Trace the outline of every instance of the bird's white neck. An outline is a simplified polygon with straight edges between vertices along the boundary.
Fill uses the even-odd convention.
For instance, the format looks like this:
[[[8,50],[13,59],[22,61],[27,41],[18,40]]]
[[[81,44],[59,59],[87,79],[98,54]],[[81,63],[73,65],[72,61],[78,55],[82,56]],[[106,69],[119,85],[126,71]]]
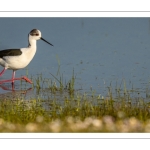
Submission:
[[[36,50],[36,40],[34,39],[30,36],[29,37],[28,43],[29,41],[28,46],[30,48],[35,48]]]
[[[31,47],[36,49],[36,40],[30,40],[28,46],[30,49]]]

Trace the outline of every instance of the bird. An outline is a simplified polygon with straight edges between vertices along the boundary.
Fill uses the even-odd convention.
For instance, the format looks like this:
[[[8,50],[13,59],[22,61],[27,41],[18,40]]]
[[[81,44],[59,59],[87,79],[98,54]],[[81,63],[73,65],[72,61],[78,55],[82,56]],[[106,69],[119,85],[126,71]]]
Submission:
[[[15,80],[24,80],[29,83],[32,84],[32,81],[25,76],[23,76],[19,78],[15,78],[15,73],[17,70],[25,68],[31,61],[33,58],[36,52],[37,47],[36,45],[36,41],[38,40],[42,40],[52,46],[54,45],[50,43],[43,38],[42,37],[41,31],[37,29],[33,29],[29,32],[28,37],[28,47],[24,48],[14,49],[10,49],[0,50],[0,65],[5,68],[0,72],[0,76],[2,76],[7,69],[11,70],[13,71],[12,76],[12,78],[8,80],[0,80],[0,84],[7,82],[12,82],[10,83],[14,84]]]

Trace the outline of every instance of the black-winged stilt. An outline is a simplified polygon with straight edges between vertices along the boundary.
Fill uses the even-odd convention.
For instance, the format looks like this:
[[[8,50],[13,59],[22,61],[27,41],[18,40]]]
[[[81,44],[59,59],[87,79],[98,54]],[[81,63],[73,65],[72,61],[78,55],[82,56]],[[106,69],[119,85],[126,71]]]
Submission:
[[[14,49],[10,49],[2,50],[0,52],[0,65],[4,67],[4,68],[1,73],[0,71],[0,76],[2,76],[4,72],[8,69],[13,70],[12,79],[6,80],[4,80],[0,81],[0,85],[1,84],[5,82],[12,82],[12,84],[13,84],[15,80],[22,80],[22,79],[26,81],[27,82],[32,83],[32,81],[25,76],[24,76],[20,78],[15,78],[15,71],[23,68],[27,66],[33,58],[36,52],[36,41],[40,39],[44,41],[52,46],[54,46],[53,45],[44,39],[42,38],[40,30],[34,29],[32,30],[31,30],[28,36],[28,38],[29,44],[27,48]]]

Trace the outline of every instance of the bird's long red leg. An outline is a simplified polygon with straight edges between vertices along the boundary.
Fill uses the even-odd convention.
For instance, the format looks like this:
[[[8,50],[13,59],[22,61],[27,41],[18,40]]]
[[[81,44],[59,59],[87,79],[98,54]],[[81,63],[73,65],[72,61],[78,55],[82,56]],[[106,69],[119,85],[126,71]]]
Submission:
[[[30,83],[31,85],[32,83],[32,81],[25,76],[24,76],[20,78],[15,78],[15,71],[13,69],[13,73],[12,78],[13,79],[5,80],[0,81],[0,84],[7,82],[12,82],[12,84],[14,84],[14,80],[23,80],[21,79],[25,80],[25,81]],[[6,69],[4,69],[0,74],[1,76],[5,71]]]
[[[14,80],[18,80],[23,80],[21,79],[25,80],[25,81],[30,83],[31,85],[32,83],[32,81],[26,77],[24,76],[20,78],[14,78],[14,79],[13,81],[12,79],[8,80],[4,80],[0,81],[0,85],[1,84],[5,82],[12,82],[13,85]]]
[[[0,76],[2,76],[6,70],[6,69],[5,67],[2,71],[1,73],[0,71]]]
[[[6,70],[6,68],[5,68],[0,72],[0,76],[2,76]],[[2,80],[1,82],[0,80],[0,84],[2,84],[4,80]]]
[[[21,79],[25,80],[25,81],[30,83],[31,85],[32,83],[32,81],[25,76],[24,76],[20,78],[15,78],[15,71],[13,71],[12,82],[13,84],[14,80],[23,80]]]
[[[30,83],[31,85],[32,83],[32,81],[25,76],[24,76],[20,78],[14,78],[14,80],[23,80],[21,79],[25,80],[25,81]]]
[[[14,83],[15,71],[13,69],[13,72],[12,79],[8,80],[2,80],[1,79],[0,84],[7,82],[12,82],[13,85]],[[0,76],[2,76],[6,70],[6,68],[4,68],[0,74]]]
[[[14,69],[13,71],[12,78],[12,85],[14,83],[15,73]]]

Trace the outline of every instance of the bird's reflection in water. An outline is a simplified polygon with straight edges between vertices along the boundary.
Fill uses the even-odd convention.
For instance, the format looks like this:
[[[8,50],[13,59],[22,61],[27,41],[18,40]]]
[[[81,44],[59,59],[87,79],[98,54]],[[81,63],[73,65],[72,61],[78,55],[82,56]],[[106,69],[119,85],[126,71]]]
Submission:
[[[0,88],[5,91],[5,92],[0,94],[0,99],[6,99],[10,98],[8,99],[12,98],[11,99],[15,98],[15,99],[19,97],[20,99],[20,97],[24,97],[25,98],[26,96],[31,94],[33,89],[31,87],[29,88],[24,89],[26,88],[21,88],[23,87],[17,84],[13,84],[9,83],[5,84],[7,83],[3,84],[0,84]],[[7,90],[9,92],[6,92]]]

